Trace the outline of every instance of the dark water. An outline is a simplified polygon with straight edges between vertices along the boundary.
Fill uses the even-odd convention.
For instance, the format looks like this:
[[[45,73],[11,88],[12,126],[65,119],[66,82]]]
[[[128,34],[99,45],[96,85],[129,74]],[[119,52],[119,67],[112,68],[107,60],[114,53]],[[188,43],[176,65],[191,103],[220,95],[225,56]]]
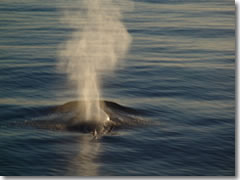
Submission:
[[[110,74],[103,73],[103,99],[136,109],[142,109],[148,113],[138,113],[144,119],[151,120],[155,125],[119,129],[98,139],[94,140],[92,135],[73,131],[57,131],[49,129],[41,129],[29,126],[18,126],[9,124],[53,118],[54,114],[43,116],[43,112],[47,109],[76,99],[75,86],[68,83],[66,74],[59,72],[56,67],[58,57],[57,52],[60,44],[69,37],[72,30],[59,22],[59,18],[66,7],[76,9],[81,8],[74,6],[75,1],[63,1],[31,0],[21,1],[13,0],[7,1],[0,1],[0,156],[0,175],[165,175],[235,175],[235,17],[234,1],[224,0],[213,1],[175,0],[134,0],[135,7],[133,11],[124,13],[124,22],[133,38],[131,48],[125,60],[121,62],[114,73]]]

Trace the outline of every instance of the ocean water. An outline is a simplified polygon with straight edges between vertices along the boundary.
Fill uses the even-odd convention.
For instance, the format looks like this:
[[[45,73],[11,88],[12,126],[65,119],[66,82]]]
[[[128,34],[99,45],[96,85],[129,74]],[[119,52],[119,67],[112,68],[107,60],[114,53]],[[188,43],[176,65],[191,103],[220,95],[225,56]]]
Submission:
[[[42,115],[45,110],[77,99],[76,92],[76,85],[69,83],[66,74],[57,69],[59,45],[68,39],[73,29],[67,27],[59,20],[64,9],[70,8],[74,11],[81,11],[81,7],[76,6],[76,1],[61,0],[57,1],[37,0],[2,0],[0,4],[0,175],[6,176],[29,175],[64,175],[117,176],[121,175],[128,176],[152,175],[157,176],[210,176],[235,175],[235,8],[234,1],[224,0],[198,0],[133,0],[134,8],[123,13],[123,21],[132,37],[133,41],[126,57],[120,62],[113,73],[101,72],[102,84],[102,98],[133,109],[140,109],[146,113],[139,112],[139,116],[152,122],[152,125],[140,126],[118,129],[95,140],[91,134],[72,131],[63,131],[25,126],[23,122],[32,122],[43,119],[50,119],[54,114]],[[121,6],[130,7],[127,3]]]

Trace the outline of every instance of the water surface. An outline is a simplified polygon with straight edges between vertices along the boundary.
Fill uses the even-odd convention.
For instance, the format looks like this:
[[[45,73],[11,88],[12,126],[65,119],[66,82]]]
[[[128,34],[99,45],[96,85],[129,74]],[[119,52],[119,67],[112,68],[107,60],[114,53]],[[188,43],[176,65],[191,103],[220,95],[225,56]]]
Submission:
[[[0,175],[164,175],[235,175],[235,169],[235,7],[233,1],[223,0],[200,1],[188,0],[134,0],[134,10],[124,12],[124,23],[133,38],[132,44],[128,54],[119,64],[114,73],[102,73],[102,98],[125,106],[148,111],[142,117],[157,123],[159,125],[121,129],[96,140],[90,134],[68,131],[57,131],[26,126],[8,126],[13,122],[35,121],[43,118],[42,113],[45,109],[76,100],[76,85],[68,82],[67,76],[56,68],[58,59],[57,52],[60,44],[66,40],[73,30],[63,25],[59,20],[63,10],[69,8],[81,12],[81,7],[74,6],[75,1],[49,1],[25,0],[20,2],[15,0],[2,0],[0,4],[0,139]],[[127,8],[129,4],[121,4]]]

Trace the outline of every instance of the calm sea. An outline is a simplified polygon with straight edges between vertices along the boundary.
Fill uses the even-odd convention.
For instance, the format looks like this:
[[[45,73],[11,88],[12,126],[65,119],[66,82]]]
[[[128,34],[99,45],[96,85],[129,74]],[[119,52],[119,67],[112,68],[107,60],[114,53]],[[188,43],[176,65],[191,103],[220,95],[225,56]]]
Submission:
[[[125,12],[123,21],[133,39],[128,55],[118,65],[114,73],[102,73],[102,93],[103,99],[134,108],[142,109],[148,112],[143,118],[156,122],[158,125],[122,129],[93,141],[92,135],[77,132],[65,131],[56,131],[31,127],[11,125],[12,122],[34,121],[40,117],[43,109],[76,100],[75,85],[68,83],[67,76],[56,68],[58,57],[57,52],[60,44],[66,40],[73,30],[63,25],[59,20],[63,10],[67,7],[80,11],[81,7],[75,6],[76,1],[61,0],[57,1],[40,0],[0,0],[0,175],[128,175],[161,175],[165,176],[194,175],[235,175],[235,8],[234,1],[224,0],[134,0],[134,9]],[[121,5],[128,7],[127,3]]]

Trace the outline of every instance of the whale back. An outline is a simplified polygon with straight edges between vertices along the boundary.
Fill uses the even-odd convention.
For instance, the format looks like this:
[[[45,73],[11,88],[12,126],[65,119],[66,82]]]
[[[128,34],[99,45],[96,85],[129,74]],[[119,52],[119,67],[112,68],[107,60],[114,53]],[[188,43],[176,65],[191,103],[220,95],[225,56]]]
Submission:
[[[152,122],[141,117],[142,110],[136,109],[118,104],[114,102],[109,101],[105,101],[101,100],[100,103],[100,107],[106,112],[110,119],[110,121],[106,123],[102,123],[101,121],[88,121],[84,120],[82,114],[84,114],[85,108],[83,101],[73,101],[52,107],[47,108],[47,110],[40,116],[38,116],[33,119],[29,120],[25,120],[23,124],[22,122],[12,123],[12,124],[20,126],[30,126],[36,128],[46,129],[53,130],[74,131],[86,133],[92,132],[93,134],[96,130],[99,133],[105,133],[120,129],[141,126],[146,125]]]

